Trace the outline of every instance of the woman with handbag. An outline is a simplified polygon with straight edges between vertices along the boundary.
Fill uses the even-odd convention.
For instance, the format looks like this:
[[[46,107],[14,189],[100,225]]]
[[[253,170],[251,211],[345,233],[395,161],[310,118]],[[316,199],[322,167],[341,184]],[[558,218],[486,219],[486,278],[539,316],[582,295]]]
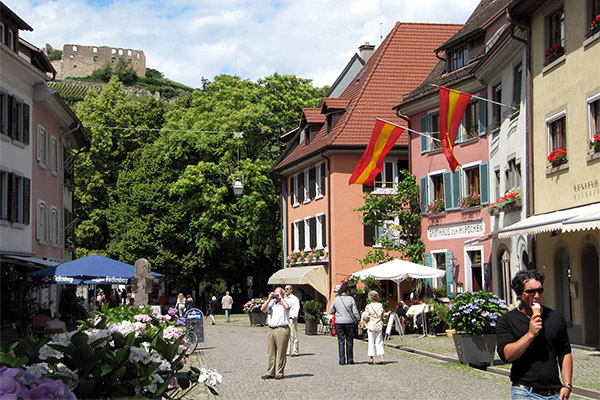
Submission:
[[[379,298],[379,294],[375,290],[368,293],[369,304],[366,307],[363,316],[365,320],[368,337],[368,348],[369,364],[373,364],[375,355],[380,356],[380,362],[377,364],[385,364],[384,357],[384,350],[382,337],[384,310],[382,304],[378,302]]]
[[[355,323],[360,319],[360,316],[354,298],[348,295],[350,290],[346,284],[342,284],[339,290],[339,294],[334,300],[329,312],[335,315],[335,327],[337,331],[339,358],[339,365],[354,364],[353,355],[353,343]]]

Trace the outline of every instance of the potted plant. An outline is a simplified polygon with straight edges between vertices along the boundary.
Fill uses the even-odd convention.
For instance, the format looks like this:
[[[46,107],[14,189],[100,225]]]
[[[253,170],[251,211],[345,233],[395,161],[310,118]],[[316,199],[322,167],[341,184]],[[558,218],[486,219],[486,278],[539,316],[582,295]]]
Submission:
[[[594,34],[597,32],[600,31],[600,14],[598,14],[595,18],[590,24],[590,26],[589,28],[593,35]]]
[[[453,337],[460,363],[479,366],[487,366],[493,362],[496,344],[496,324],[500,316],[509,311],[505,301],[486,291],[466,292],[458,295],[451,303],[449,309],[449,317],[450,325],[458,332]]]
[[[443,332],[449,328],[449,320],[448,309],[443,303],[429,299],[427,302],[429,307],[430,313],[427,321],[433,332],[438,333]]]
[[[477,207],[481,205],[480,198],[480,194],[478,193],[470,193],[460,199],[459,202],[460,207],[464,209],[469,208]]]
[[[261,298],[253,298],[243,305],[243,311],[248,313],[251,325],[266,325],[266,313],[263,313],[261,310],[262,305],[265,303],[265,300]]]
[[[445,210],[445,204],[444,199],[437,199],[433,201],[427,206],[426,205],[425,211],[428,216],[441,213]]]
[[[512,189],[504,195],[500,197],[493,203],[486,207],[486,210],[488,213],[497,215],[500,211],[520,207],[522,202],[519,190],[515,189]]]
[[[558,57],[564,53],[564,47],[563,47],[558,43],[556,43],[548,49],[545,53],[545,56],[546,60],[550,61]]]
[[[308,335],[317,335],[317,326],[320,319],[321,315],[322,304],[314,300],[309,300],[302,303],[303,311],[304,309],[305,329],[305,333]]]
[[[594,152],[600,152],[600,133],[596,133],[593,138],[589,144],[591,150],[592,148]]]
[[[550,153],[548,157],[548,161],[550,162],[553,167],[556,167],[566,162],[567,162],[567,153],[565,149],[560,148],[555,150],[554,150]]]

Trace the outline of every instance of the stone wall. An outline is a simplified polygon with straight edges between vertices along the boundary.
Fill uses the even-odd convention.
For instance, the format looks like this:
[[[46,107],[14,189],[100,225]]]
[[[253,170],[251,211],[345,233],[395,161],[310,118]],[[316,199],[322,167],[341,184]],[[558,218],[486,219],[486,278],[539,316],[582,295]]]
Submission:
[[[52,62],[57,72],[56,79],[63,79],[67,77],[83,77],[91,75],[93,71],[104,66],[108,62],[115,67],[119,59],[123,59],[127,63],[132,66],[138,76],[145,76],[146,60],[143,50],[126,49],[106,46],[85,46],[74,44],[65,44],[63,47],[62,60]]]

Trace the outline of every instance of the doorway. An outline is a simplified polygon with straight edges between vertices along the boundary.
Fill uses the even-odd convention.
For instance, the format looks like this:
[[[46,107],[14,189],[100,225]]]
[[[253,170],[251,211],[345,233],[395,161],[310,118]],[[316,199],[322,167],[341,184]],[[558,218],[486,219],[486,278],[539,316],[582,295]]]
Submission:
[[[584,343],[596,347],[600,345],[600,321],[597,315],[600,315],[600,296],[598,288],[600,287],[598,255],[597,249],[590,242],[583,247],[580,258],[581,272],[581,294],[583,317],[583,333]]]
[[[471,285],[472,291],[478,291],[483,289],[483,280],[482,257],[481,250],[468,250],[467,253],[468,260],[470,261],[471,275],[472,280]]]

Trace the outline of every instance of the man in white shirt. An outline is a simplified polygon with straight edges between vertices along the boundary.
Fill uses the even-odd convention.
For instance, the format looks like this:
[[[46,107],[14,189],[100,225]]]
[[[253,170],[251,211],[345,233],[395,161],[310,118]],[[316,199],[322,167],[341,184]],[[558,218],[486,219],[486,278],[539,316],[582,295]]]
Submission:
[[[269,297],[268,301],[262,305],[261,311],[269,313],[268,353],[269,363],[269,368],[267,374],[262,376],[262,379],[284,379],[284,370],[286,363],[286,351],[289,341],[290,334],[289,321],[289,316],[290,306],[284,298],[284,292],[281,287],[277,287],[273,293]],[[276,367],[276,360],[277,362],[277,370]]]
[[[297,324],[297,320],[299,312],[300,307],[300,303],[298,298],[293,294],[293,287],[289,284],[285,286],[285,300],[290,306],[289,314],[290,338],[287,353],[290,357],[295,357],[299,355],[299,342]]]

